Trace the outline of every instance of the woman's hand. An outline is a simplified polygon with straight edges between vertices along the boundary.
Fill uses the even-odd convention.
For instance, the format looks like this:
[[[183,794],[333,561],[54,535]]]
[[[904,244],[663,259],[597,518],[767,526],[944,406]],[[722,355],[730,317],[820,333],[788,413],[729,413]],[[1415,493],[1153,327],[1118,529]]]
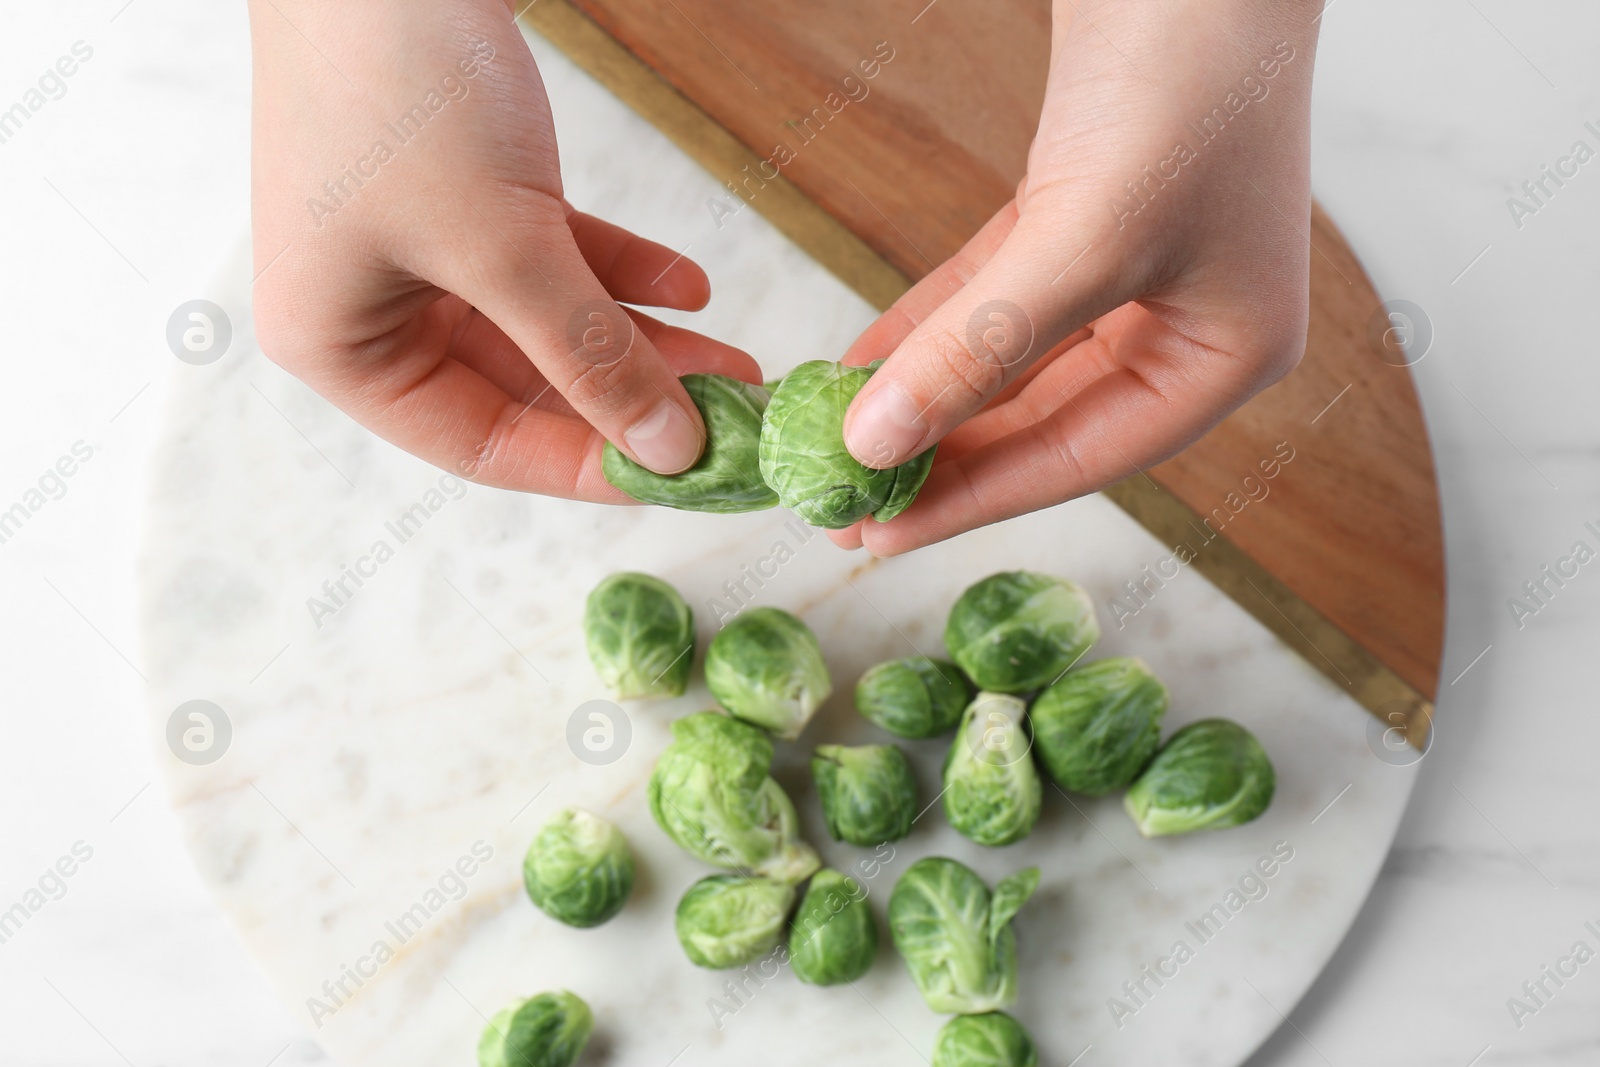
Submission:
[[[1303,351],[1307,319],[1309,254],[1308,111],[1320,0],[1128,0],[1096,7],[1085,0],[1056,0],[1051,67],[1042,118],[1017,195],[954,257],[915,286],[856,341],[845,361],[889,360],[855,399],[845,423],[846,444],[860,461],[876,468],[897,464],[938,443],[933,470],[913,507],[886,525],[868,521],[832,535],[837,543],[889,556],[1083,495],[1168,458],[1296,365]]]
[[[252,0],[251,16],[254,53],[253,198],[256,321],[264,352],[356,419],[408,452],[481,483],[559,496],[626,503],[600,473],[601,448],[607,438],[645,466],[665,474],[693,465],[702,449],[704,423],[676,379],[686,372],[715,372],[759,382],[759,367],[745,353],[620,308],[618,302],[694,310],[710,298],[705,273],[668,249],[573,209],[564,201],[552,120],[542,82],[505,0],[418,3],[405,0]]]

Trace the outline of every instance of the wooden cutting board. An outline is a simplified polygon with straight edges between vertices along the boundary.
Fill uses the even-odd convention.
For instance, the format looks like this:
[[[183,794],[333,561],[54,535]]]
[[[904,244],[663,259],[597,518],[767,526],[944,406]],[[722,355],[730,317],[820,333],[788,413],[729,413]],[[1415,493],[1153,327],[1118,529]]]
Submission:
[[[1049,4],[1044,0],[886,0],[882,2],[762,0],[534,0],[521,16],[723,181],[730,191],[722,212],[748,203],[874,305],[884,307],[955,251],[1012,195],[1022,175],[1042,98],[1049,50]],[[1411,378],[1369,336],[1384,314],[1379,297],[1331,220],[1317,207],[1311,223],[1311,312],[1306,357],[1298,370],[1253,400],[1180,456],[1105,492],[1166,544],[1193,553],[1193,564],[1290,646],[1419,747],[1425,744],[1438,683],[1444,619],[1444,565],[1436,480],[1426,429]],[[882,55],[880,41],[893,51],[862,101],[813,117],[863,60]],[[1269,482],[1246,487],[1242,480],[1287,444],[1295,457]],[[778,143],[803,144],[774,179],[761,163]]]

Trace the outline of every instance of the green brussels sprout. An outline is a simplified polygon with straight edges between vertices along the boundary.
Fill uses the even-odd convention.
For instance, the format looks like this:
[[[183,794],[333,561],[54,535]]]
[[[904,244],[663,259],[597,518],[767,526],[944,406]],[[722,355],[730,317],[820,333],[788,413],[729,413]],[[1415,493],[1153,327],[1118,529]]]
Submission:
[[[685,952],[695,965],[709,969],[724,969],[743,966],[759,959],[777,946],[795,897],[794,886],[765,878],[736,875],[712,875],[695,882],[680,901],[676,911],[675,930]]]
[[[1167,707],[1167,692],[1145,663],[1136,658],[1108,658],[1073,669],[1037,696],[1028,713],[1038,755],[1047,772],[1061,787],[1089,796],[1100,796],[1129,785],[1159,746],[1160,726]]]
[[[727,514],[767,509],[777,504],[777,495],[765,483],[759,474],[758,441],[769,396],[764,388],[724,376],[712,374],[687,374],[679,380],[701,414],[706,430],[706,444],[700,459],[690,469],[675,475],[660,475],[634,462],[608,441],[603,449],[602,470],[607,482],[637,500],[684,510]]]
[[[683,717],[672,724],[673,741],[658,760],[647,789],[652,816],[672,840],[690,854],[721,868],[747,868],[780,881],[797,884],[816,870],[820,861],[811,847],[799,839],[795,809],[781,786],[768,775],[773,757],[772,742],[761,730],[712,710]]]
[[[935,737],[954,728],[974,692],[971,685],[953,662],[916,656],[878,664],[867,671],[856,684],[855,697],[857,709],[868,720],[897,736],[914,739]]]
[[[1002,1012],[990,1012],[985,1014],[958,1016],[947,1023],[940,1031],[936,1039],[931,1067],[1038,1067],[1039,1061],[1036,1049],[1026,1029],[1012,1017]]]
[[[868,516],[885,523],[909,507],[929,472],[935,450],[931,448],[902,465],[880,470],[864,466],[847,451],[843,438],[844,416],[851,402],[877,368],[850,367],[824,360],[804,362],[785,375],[766,409],[760,433],[759,458],[762,477],[777,493],[781,503],[810,525],[841,530]]]
[[[947,620],[944,641],[953,659],[980,689],[996,692],[1019,693],[1041,688],[1055,682],[1098,640],[1100,633],[1092,602],[1085,591],[1072,582],[1032,572],[1016,571],[993,574],[968,588],[955,603]]]
[[[943,805],[948,821],[960,833],[981,845],[998,846],[1014,843],[1030,834],[1040,815],[1043,785],[1029,755],[1030,741],[1023,722],[1027,707],[1021,699],[1004,694],[980,692],[967,708],[943,766]]]
[[[799,735],[819,705],[832,693],[831,678],[816,637],[801,619],[779,608],[761,607],[744,610],[717,633],[708,648],[705,665],[706,683],[713,696],[733,716],[766,729],[782,739],[792,740]]]
[[[1039,868],[1027,868],[1001,881],[992,893],[977,874],[958,861],[941,857],[928,857],[914,863],[904,872],[891,893],[888,912],[891,937],[928,1006],[937,1013],[980,1014],[1007,1008],[1015,999],[1017,966],[1012,919],[1039,885]]]
[[[624,835],[607,820],[580,809],[570,808],[559,813],[539,831],[526,853],[523,868],[524,884],[531,901],[550,917],[570,926],[582,928],[596,927],[614,917],[627,901],[634,883],[634,863]]]
[[[692,610],[673,586],[651,575],[635,572],[620,572],[605,578],[588,596],[583,623],[588,655],[606,687],[621,699],[681,696],[685,692],[693,660],[695,633]]]
[[[878,942],[877,929],[863,889],[856,881],[837,871],[823,868],[813,877],[790,928],[789,957],[793,971],[800,980],[813,985],[828,986],[855,981],[869,970],[874,960]]]
[[[1227,828],[1249,822],[1267,810],[1275,790],[1275,772],[1264,749],[1247,729],[1227,719],[1206,719],[1189,724],[1171,736],[1125,795],[1125,807],[1145,838]]]
[[[827,822],[827,832],[836,841],[847,841],[853,845],[882,845],[883,841],[898,841],[910,832],[910,823],[917,821],[917,785],[903,752],[893,745],[820,745],[811,759],[811,773],[822,801],[822,819]]]
[[[479,1067],[569,1067],[577,1061],[593,1029],[593,1016],[586,1003],[574,994],[563,991],[543,994],[518,1001],[500,1011],[491,1019],[480,1038],[478,1054]]]
[[[837,746],[819,746],[810,764],[829,832],[833,839],[861,846],[872,846],[906,837],[918,813],[914,779],[904,753],[894,745]]]

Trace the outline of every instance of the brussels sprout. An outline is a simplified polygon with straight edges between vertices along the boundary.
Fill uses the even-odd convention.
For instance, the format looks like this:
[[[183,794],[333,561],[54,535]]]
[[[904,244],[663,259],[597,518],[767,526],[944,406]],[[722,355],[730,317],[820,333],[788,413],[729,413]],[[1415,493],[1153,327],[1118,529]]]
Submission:
[[[917,813],[915,784],[908,762],[900,749],[893,745],[837,746],[820,745],[810,763],[829,833],[836,840],[866,847],[902,839],[909,833]]]
[[[720,630],[708,648],[705,665],[706,683],[713,696],[733,716],[766,729],[786,740],[796,739],[820,704],[831,694],[832,682],[816,637],[801,619],[778,608],[764,607],[745,610]]]
[[[600,925],[615,916],[626,903],[634,883],[634,863],[625,837],[612,823],[581,809],[570,808],[559,813],[541,829],[527,851],[523,867],[524,884],[531,901],[549,916],[572,927],[586,928]]]
[[[707,438],[702,457],[688,470],[676,475],[660,475],[638,464],[608,442],[603,449],[602,470],[607,482],[637,500],[684,510],[717,513],[751,512],[776,505],[778,496],[765,484],[759,473],[758,440],[769,395],[764,388],[721,375],[689,373],[679,380],[702,415]]]
[[[594,588],[587,600],[583,625],[589,657],[604,684],[620,699],[681,696],[685,692],[694,655],[695,633],[692,611],[675,588],[662,580],[643,573],[623,572],[610,575]]]
[[[847,451],[843,438],[844,416],[851,402],[877,368],[849,367],[824,360],[804,362],[784,376],[763,417],[758,454],[762,478],[778,493],[779,501],[811,526],[842,529],[869,515],[881,522],[887,522],[910,506],[930,470],[933,448],[901,465],[881,470],[865,467]]]
[[[1254,820],[1268,808],[1275,790],[1275,773],[1265,750],[1247,729],[1227,719],[1210,719],[1193,722],[1174,733],[1127,792],[1124,805],[1145,838],[1227,828]]]
[[[917,656],[878,664],[867,671],[856,684],[855,697],[857,709],[868,720],[897,736],[916,739],[935,737],[954,728],[974,692],[970,684],[954,663]]]
[[[1073,669],[1039,695],[1029,710],[1029,719],[1040,760],[1051,777],[1065,789],[1096,797],[1124,787],[1133,780],[1159,746],[1160,725],[1168,704],[1165,687],[1141,660],[1134,658],[1108,658]]]
[[[1039,869],[1028,868],[1001,881],[992,893],[978,875],[959,862],[941,856],[919,860],[903,873],[891,894],[888,913],[892,939],[930,1009],[940,1013],[979,1014],[1008,1007],[1016,997],[1015,935],[1010,921],[1039,885]]]
[[[588,1005],[573,993],[563,991],[542,994],[516,1002],[497,1013],[484,1030],[478,1046],[479,1067],[571,1067],[579,1057],[593,1029],[594,1021]]]
[[[1030,834],[1040,815],[1043,785],[1029,755],[1030,741],[1023,724],[1026,706],[1021,699],[1003,694],[980,692],[966,710],[943,766],[943,805],[949,823],[966,837],[982,845],[999,846],[1017,841]]]
[[[1100,633],[1092,602],[1083,589],[1069,581],[1026,571],[997,573],[969,587],[952,606],[943,638],[951,656],[980,689],[1017,694],[1049,685],[1067,671],[1099,638]]]
[[[1014,1018],[1002,1012],[991,1012],[979,1015],[962,1015],[951,1020],[939,1031],[933,1052],[932,1067],[1038,1067],[1039,1059],[1030,1035]]]
[[[822,869],[813,877],[791,926],[789,956],[793,971],[800,980],[819,987],[855,981],[870,969],[877,951],[878,935],[865,892],[859,884],[847,876],[831,869]]]
[[[794,886],[765,878],[736,875],[712,875],[694,884],[678,903],[674,926],[679,940],[690,960],[697,966],[710,969],[724,969],[743,966],[757,960],[777,946],[795,896]]]
[[[658,760],[647,789],[654,821],[683,849],[708,863],[725,868],[746,868],[784,882],[801,882],[820,865],[815,851],[797,837],[796,809],[780,785],[768,775],[774,751],[770,740],[761,730],[717,712],[707,711],[683,717],[672,724],[673,741]]]

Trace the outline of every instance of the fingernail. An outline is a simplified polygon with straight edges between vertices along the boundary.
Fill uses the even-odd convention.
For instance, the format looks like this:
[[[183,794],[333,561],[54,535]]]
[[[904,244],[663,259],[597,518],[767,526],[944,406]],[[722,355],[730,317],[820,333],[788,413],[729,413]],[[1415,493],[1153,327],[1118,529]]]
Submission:
[[[700,434],[684,412],[670,400],[663,398],[648,414],[624,434],[624,442],[639,463],[658,474],[675,474],[686,470],[697,461],[701,449]]]
[[[847,435],[847,446],[852,455],[863,464],[880,469],[896,465],[906,459],[924,439],[927,427],[922,411],[905,389],[897,383],[891,382],[869,395],[854,412]]]

